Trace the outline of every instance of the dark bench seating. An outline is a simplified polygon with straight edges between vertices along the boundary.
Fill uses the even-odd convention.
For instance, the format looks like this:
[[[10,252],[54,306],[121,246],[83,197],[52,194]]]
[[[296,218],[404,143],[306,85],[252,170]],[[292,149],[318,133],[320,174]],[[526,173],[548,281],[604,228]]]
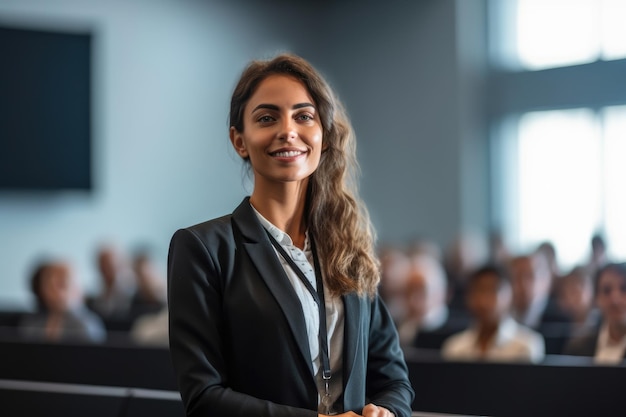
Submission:
[[[433,353],[426,355],[422,352],[407,352],[407,360],[412,385],[417,393],[412,409],[431,412],[501,417],[593,417],[626,415],[626,404],[623,399],[626,380],[626,368],[614,366],[596,366],[587,358],[560,356],[550,356],[540,365],[493,363],[444,362]]]
[[[178,394],[169,355],[168,349],[130,346],[102,345],[80,345],[33,343],[3,340],[0,344],[0,414],[8,416],[119,417],[184,417],[182,402]]]
[[[182,403],[178,395],[173,371],[167,349],[116,345],[76,345],[32,343],[5,340],[0,342],[0,406],[4,416],[50,416],[139,417],[184,416]],[[626,406],[623,402],[623,387],[626,380],[626,367],[593,366],[588,359],[558,356],[548,357],[543,365],[442,362],[436,353],[407,351],[407,359],[411,381],[416,393],[413,409],[421,412],[500,417],[611,416],[626,415]]]

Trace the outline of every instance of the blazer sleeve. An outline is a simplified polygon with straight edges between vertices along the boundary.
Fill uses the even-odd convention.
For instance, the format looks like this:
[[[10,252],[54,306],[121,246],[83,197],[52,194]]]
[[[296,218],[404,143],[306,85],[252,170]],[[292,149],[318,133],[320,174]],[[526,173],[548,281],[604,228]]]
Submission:
[[[225,357],[222,299],[223,285],[222,271],[217,253],[224,257],[224,245],[232,245],[227,250],[235,252],[233,240],[224,242],[202,240],[192,229],[181,229],[176,232],[171,239],[168,260],[168,293],[170,352],[182,399],[188,416],[237,416],[316,417],[318,412],[278,404],[229,389]]]
[[[393,412],[396,417],[408,417],[412,414],[411,407],[415,394],[408,377],[408,371],[403,352],[400,347],[397,331],[392,319],[388,311],[378,295],[372,303],[369,342],[367,369],[367,377],[366,392],[370,402],[376,405],[384,407]]]

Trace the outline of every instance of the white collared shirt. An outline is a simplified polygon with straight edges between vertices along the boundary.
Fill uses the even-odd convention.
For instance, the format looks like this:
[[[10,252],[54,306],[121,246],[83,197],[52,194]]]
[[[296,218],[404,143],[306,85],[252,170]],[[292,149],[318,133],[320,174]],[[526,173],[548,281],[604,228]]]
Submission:
[[[612,341],[610,338],[608,325],[604,324],[601,327],[596,348],[596,352],[594,356],[594,362],[600,364],[616,364],[621,363],[624,359],[624,354],[626,350],[626,335],[619,341]]]
[[[442,356],[449,360],[481,360],[507,362],[512,361],[537,363],[543,359],[545,354],[545,344],[542,336],[529,328],[519,324],[511,317],[507,317],[500,324],[495,337],[491,345],[484,353],[478,347],[478,329],[472,327],[447,339],[442,348]]]
[[[325,285],[324,290],[329,348],[329,357],[332,374],[329,391],[333,403],[339,398],[343,390],[342,365],[344,334],[344,313],[342,298],[331,295]],[[321,376],[321,361],[319,349],[319,312],[317,304],[305,285],[287,262],[283,258],[275,247],[274,249],[293,288],[301,303],[305,321],[311,355],[311,359],[320,395],[324,392],[324,383]],[[281,230],[266,219],[253,207],[258,219],[264,227],[285,250],[299,267],[308,279],[314,289],[318,289],[314,270],[313,256],[307,232],[303,251],[294,245],[289,235]],[[319,412],[326,413],[320,404]]]

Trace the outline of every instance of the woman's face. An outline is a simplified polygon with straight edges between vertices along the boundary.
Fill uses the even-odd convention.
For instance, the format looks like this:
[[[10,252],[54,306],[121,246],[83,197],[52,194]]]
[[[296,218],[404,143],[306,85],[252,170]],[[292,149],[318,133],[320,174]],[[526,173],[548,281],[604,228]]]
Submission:
[[[281,75],[272,75],[263,80],[244,108],[243,122],[244,128],[242,133],[231,127],[230,135],[233,145],[240,156],[249,159],[255,178],[255,187],[279,183],[283,183],[306,180],[319,166],[322,149],[322,126],[314,101],[303,84],[294,78]]]
[[[606,321],[610,323],[622,323],[626,324],[626,278],[611,270],[607,270],[600,275],[598,286],[597,303]]]

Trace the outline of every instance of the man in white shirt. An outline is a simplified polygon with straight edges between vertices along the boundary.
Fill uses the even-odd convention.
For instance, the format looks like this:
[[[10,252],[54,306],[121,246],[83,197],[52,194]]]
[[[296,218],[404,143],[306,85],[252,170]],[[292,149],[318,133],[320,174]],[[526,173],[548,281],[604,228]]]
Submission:
[[[493,361],[540,362],[545,356],[545,345],[542,335],[518,323],[510,317],[510,312],[512,295],[511,286],[506,270],[495,266],[484,266],[469,276],[467,291],[467,302],[468,308],[474,320],[474,324],[470,328],[447,339],[442,348],[442,355],[445,359],[454,360],[480,360]]]

